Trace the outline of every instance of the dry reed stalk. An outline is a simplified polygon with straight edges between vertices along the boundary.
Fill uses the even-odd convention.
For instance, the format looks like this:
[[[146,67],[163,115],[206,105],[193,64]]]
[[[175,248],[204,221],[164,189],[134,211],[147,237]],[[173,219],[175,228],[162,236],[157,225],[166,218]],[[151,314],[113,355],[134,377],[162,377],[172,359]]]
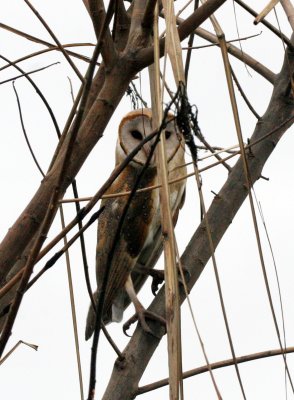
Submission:
[[[213,13],[210,17],[212,23],[219,41],[223,59],[228,89],[233,113],[237,136],[239,142],[241,158],[247,187],[250,206],[258,250],[259,257],[268,299],[275,328],[282,353],[286,374],[294,394],[294,387],[283,348],[280,335],[277,319],[274,308],[273,301],[270,290],[261,242],[254,203],[251,189],[252,185],[251,177],[249,173],[249,169],[248,164],[245,147],[243,140],[242,132],[238,109],[233,83],[232,72],[228,56],[227,43],[226,45],[225,35]],[[242,392],[244,398],[246,398],[237,363],[235,361],[235,367]],[[231,345],[231,349],[233,357],[236,361],[235,353],[232,344]],[[228,331],[229,338],[231,342],[229,330]]]
[[[254,24],[257,24],[263,20],[269,13],[277,4],[280,0],[271,0],[267,5],[256,17],[254,21]]]
[[[165,145],[165,136],[163,131],[156,154],[158,158],[158,176],[160,177],[162,187],[160,191],[161,220],[164,243],[165,271],[165,293],[166,311],[167,331],[168,351],[170,400],[178,400],[180,393],[183,400],[182,378],[181,344],[180,325],[180,310],[178,288],[178,276],[176,262],[176,248],[174,230],[171,213],[167,163]],[[153,128],[159,128],[162,120],[162,96],[160,84],[159,49],[158,16],[158,7],[156,5],[154,21],[154,65],[149,69],[150,79],[151,99],[152,97]],[[167,19],[166,47],[165,51],[172,51],[172,56],[181,61],[181,55],[173,44],[175,43],[173,37],[175,33]],[[173,68],[176,81],[179,81],[178,68]],[[173,3],[169,2],[170,6]],[[166,1],[164,5],[166,8]]]

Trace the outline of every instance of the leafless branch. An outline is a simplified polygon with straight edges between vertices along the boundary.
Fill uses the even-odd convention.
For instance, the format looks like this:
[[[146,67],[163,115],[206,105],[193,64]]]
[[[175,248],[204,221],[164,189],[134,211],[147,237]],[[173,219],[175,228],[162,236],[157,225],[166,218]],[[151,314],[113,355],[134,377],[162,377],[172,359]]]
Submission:
[[[61,49],[57,46],[53,44],[36,37],[19,30],[12,27],[8,25],[1,23],[0,24],[0,28],[4,29],[8,31],[18,35],[36,43],[38,43],[55,50],[61,51]],[[71,51],[65,50],[67,54],[73,57],[83,60],[87,62],[90,62],[90,58],[84,56],[77,53]],[[63,45],[60,47],[64,48],[69,46],[68,45]],[[19,62],[18,59],[15,63]]]
[[[15,65],[21,62],[32,58],[43,54],[49,52],[57,50],[59,51],[59,48],[56,46],[52,46],[52,47],[35,52],[22,57],[18,59],[13,61],[14,66]],[[76,43],[74,44],[67,44],[63,45],[64,48],[73,47],[79,47],[94,46],[93,44],[89,43]],[[90,63],[90,58],[80,55],[80,59],[88,63]],[[4,70],[10,67],[12,65],[8,63],[9,64],[7,64],[0,68],[0,71]],[[97,62],[97,66],[101,65]],[[78,55],[76,52],[75,55],[76,53],[78,57]]]
[[[244,62],[254,70],[266,79],[271,83],[273,83],[275,78],[275,74],[262,64],[246,53],[241,51],[241,50],[228,42],[227,47],[228,53],[239,59],[240,61]],[[194,31],[197,35],[219,46],[219,42],[217,36],[213,34],[202,28],[198,28]]]
[[[276,350],[270,350],[251,354],[239,357],[236,358],[238,364],[275,356],[282,355],[281,348]],[[138,388],[137,395],[140,395],[168,385],[168,379],[164,379]],[[183,373],[183,379],[184,379],[204,373],[208,371],[207,365],[206,365],[188,371]],[[229,360],[220,361],[210,364],[212,370],[234,365],[234,359],[227,359]],[[286,353],[294,353],[294,347],[288,347],[283,351]]]
[[[38,72],[42,71],[55,65],[59,64],[59,62],[55,62],[55,63],[50,64],[44,67],[36,69],[35,70],[24,73],[22,73],[22,74],[5,80],[0,82],[0,85],[13,81],[17,80],[18,79],[23,77],[27,77],[27,76],[35,73]]]
[[[255,17],[259,14],[258,13],[254,11],[254,10],[241,0],[233,0],[249,13],[253,16]],[[277,29],[270,23],[264,19],[261,21],[263,25],[264,25],[270,30],[277,36],[280,38],[281,36],[281,34],[278,29]],[[292,47],[293,45],[289,39],[288,37],[283,34],[282,35],[282,39],[287,46]]]
[[[82,82],[85,80],[67,53],[63,48],[56,36],[50,28],[48,24],[46,22],[38,12],[32,5],[29,0],[24,0],[25,2],[33,12],[43,25],[47,31],[53,39],[60,50],[74,71],[81,81]]]
[[[43,94],[42,92],[29,75],[26,75],[26,72],[23,70],[13,62],[11,61],[7,58],[2,55],[0,55],[0,57],[10,65],[17,69],[30,83],[36,91],[36,92],[39,96],[47,109],[54,126],[58,137],[60,134],[60,130],[55,116],[52,109],[49,104],[46,98]]]
[[[24,124],[23,117],[19,97],[13,81],[13,88],[16,96],[17,104],[19,112],[20,120],[24,136],[28,147],[34,161],[34,162],[42,176],[44,177],[45,175],[34,153],[27,135],[26,130]]]
[[[234,39],[226,41],[226,43],[229,43],[238,42],[250,39],[261,35],[262,32],[261,32],[258,34],[250,35],[248,36],[236,39]],[[196,49],[200,49],[204,48],[213,47],[217,45],[218,44],[209,44],[211,45],[193,46],[182,47],[182,50]]]
[[[92,20],[97,40],[98,40],[101,32],[101,28],[105,19],[105,10],[103,1],[99,0],[84,0],[84,3],[90,16]],[[108,26],[105,32],[103,41],[101,49],[103,59],[107,67],[111,67],[117,58],[116,52],[113,41],[112,37],[111,37],[109,28]]]
[[[250,110],[259,121],[260,117],[258,113],[255,110],[251,104],[249,100],[245,94],[245,93],[242,88],[239,82],[235,73],[231,66],[231,72],[235,83],[240,93],[246,104]]]

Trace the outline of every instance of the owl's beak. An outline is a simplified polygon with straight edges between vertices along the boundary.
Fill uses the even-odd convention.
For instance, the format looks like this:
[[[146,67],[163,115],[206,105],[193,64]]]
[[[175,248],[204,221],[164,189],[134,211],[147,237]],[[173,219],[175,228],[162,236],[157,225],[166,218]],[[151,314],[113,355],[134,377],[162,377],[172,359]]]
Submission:
[[[151,144],[152,143],[148,142],[146,143],[145,143],[142,149],[146,157],[146,159],[148,158],[151,152],[152,146],[151,148]],[[153,153],[151,160],[150,159],[150,164],[154,164],[155,160],[154,158],[154,154]]]

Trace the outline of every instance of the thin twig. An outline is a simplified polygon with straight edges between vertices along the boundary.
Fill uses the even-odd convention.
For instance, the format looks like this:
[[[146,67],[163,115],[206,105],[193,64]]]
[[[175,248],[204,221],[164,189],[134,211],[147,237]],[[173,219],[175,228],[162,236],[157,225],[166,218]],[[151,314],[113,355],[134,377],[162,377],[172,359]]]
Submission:
[[[49,42],[48,42],[36,37],[14,28],[8,25],[1,23],[0,24],[0,28],[1,28],[18,35],[25,38],[26,39],[43,45],[50,48],[50,49],[55,50],[61,51],[61,49],[57,46]],[[90,58],[74,52],[66,50],[67,54],[74,57],[82,60],[88,62],[90,62]],[[61,46],[63,47],[62,48],[66,47],[70,47],[73,45],[71,44],[66,44]],[[76,43],[77,47],[78,46],[83,44]],[[90,46],[94,46],[93,44],[89,43]],[[26,56],[23,58],[26,59]],[[20,61],[16,61],[16,63],[18,62]]]
[[[73,103],[74,104],[75,99],[73,89],[72,81],[70,77],[69,76],[67,77],[69,82],[70,87],[70,91]]]
[[[281,348],[276,350],[270,350],[243,356],[237,357],[236,360],[238,364],[252,361],[269,357],[277,356],[282,354]],[[157,389],[168,385],[168,378],[143,386],[139,387],[135,395],[140,395]],[[193,369],[183,373],[183,379],[198,375],[209,371],[207,364],[206,365]],[[229,360],[220,361],[210,364],[212,370],[230,366],[234,365],[234,359],[227,359]],[[287,353],[294,353],[294,347],[289,347],[284,350],[286,354]]]
[[[104,324],[105,323],[101,323],[101,328],[106,338],[111,346],[118,356],[119,360],[121,361],[125,359],[125,358],[115,343],[111,337]]]
[[[260,33],[248,36],[242,38],[234,39],[226,41],[226,43],[230,43],[244,41],[261,35],[262,34],[262,30]],[[205,45],[199,46],[192,46],[182,47],[182,50],[197,49],[199,49],[211,47],[218,46],[218,44],[216,43],[214,44]]]
[[[40,278],[45,272],[52,268],[61,257],[72,245],[80,236],[83,233],[98,219],[100,215],[103,211],[103,207],[96,212],[92,215],[87,223],[83,225],[82,229],[77,232],[70,240],[69,239],[66,245],[65,245],[48,260],[43,268],[38,272],[34,278],[30,280],[29,284],[27,286],[27,290],[31,288]]]
[[[11,61],[2,55],[0,55],[0,59],[1,58],[5,61],[11,65],[25,76],[25,77],[30,83],[36,91],[39,96],[43,102],[49,114],[55,128],[56,132],[59,137],[60,134],[60,130],[55,116],[52,109],[49,104],[46,98],[30,76],[26,75],[25,71],[24,71],[12,61]]]
[[[256,12],[245,3],[241,0],[233,0],[249,13],[255,17],[259,14]],[[280,34],[278,30],[270,23],[264,19],[264,20],[261,21],[263,25],[264,25],[276,35],[280,38]],[[282,34],[282,40],[291,48],[293,48],[293,46],[291,42],[287,37],[286,35]]]
[[[248,54],[244,52],[242,53],[240,49],[232,44],[227,42],[227,46],[228,52],[238,59],[245,63],[262,76],[266,79],[273,84],[275,78],[275,74],[265,66],[256,60]],[[217,36],[206,30],[200,27],[198,27],[194,32],[195,34],[212,43],[219,46],[219,42]],[[178,17],[177,22],[180,26],[184,21],[184,19]]]
[[[239,46],[242,53],[243,55],[243,48],[242,43],[240,37],[238,22],[237,17],[237,15],[235,3],[233,0],[233,8],[235,24],[238,37]],[[244,65],[247,72],[250,77],[252,77],[248,68],[247,64],[244,61]]]
[[[276,76],[271,70],[252,57],[248,54],[243,51],[243,52],[237,47],[230,43],[226,42],[228,52],[235,57],[244,63],[244,62],[249,66],[255,71],[262,76],[271,83],[273,84]],[[202,28],[197,28],[195,33],[206,40],[219,46],[219,42],[217,36],[206,30]]]
[[[19,114],[22,128],[23,133],[28,147],[33,159],[36,166],[40,172],[43,177],[45,177],[45,175],[34,153],[27,135],[26,130],[24,124],[22,112],[19,97],[17,91],[15,87],[14,80],[13,82],[13,87],[16,97]]]
[[[148,106],[147,103],[140,94],[137,89],[135,84],[131,81],[130,84],[131,87],[132,85],[132,88],[134,91],[136,95],[140,100],[145,108],[149,107]]]
[[[15,60],[13,62],[14,65],[24,61],[35,57],[46,53],[58,50],[61,50],[56,46],[52,46],[52,47],[37,51],[38,52],[31,53]],[[64,48],[80,46],[89,46],[94,47],[95,45],[94,44],[86,43],[78,43],[74,44],[67,44],[63,45]],[[81,55],[81,59],[86,62],[90,64],[91,58],[87,57]],[[0,68],[0,72],[10,67],[12,65],[10,64],[6,64]],[[101,64],[97,62],[97,67]]]
[[[13,81],[14,81],[20,78],[25,77],[34,73],[42,71],[55,65],[60,64],[60,62],[56,62],[51,64],[50,64],[44,67],[33,70],[29,72],[24,73],[20,75],[16,76],[12,78],[10,78],[0,82],[0,85]]]
[[[211,146],[210,145],[201,133],[198,137],[198,138],[212,154],[211,155],[213,156],[222,163],[224,167],[229,171],[227,172],[231,172],[232,169],[230,165],[226,163],[224,159],[222,159],[219,155],[220,152],[218,152]]]
[[[0,359],[0,365],[5,362],[8,357],[15,351],[20,344],[23,344],[37,351],[38,350],[38,346],[33,344],[28,343],[21,340],[19,340],[5,355],[4,357]]]
[[[250,110],[259,121],[261,117],[259,115],[255,110],[254,108],[247,97],[240,84],[234,71],[232,67],[231,66],[231,70],[232,76],[237,87],[243,99]]]
[[[81,81],[82,82],[84,82],[84,79],[80,72],[69,56],[67,52],[66,52],[56,36],[50,28],[49,26],[39,13],[33,6],[30,2],[29,0],[24,0],[24,1],[29,7],[39,20],[45,28],[55,42],[58,47],[78,77]]]

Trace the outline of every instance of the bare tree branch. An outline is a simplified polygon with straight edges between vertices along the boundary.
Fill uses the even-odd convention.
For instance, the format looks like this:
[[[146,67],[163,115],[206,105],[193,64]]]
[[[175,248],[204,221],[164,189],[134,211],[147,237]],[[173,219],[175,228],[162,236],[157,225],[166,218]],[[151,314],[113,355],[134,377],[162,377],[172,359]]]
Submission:
[[[243,51],[242,51],[237,47],[230,43],[227,43],[227,49],[229,53],[241,61],[245,63],[271,83],[274,83],[275,74],[271,71],[265,66]],[[201,37],[218,46],[219,46],[219,41],[216,35],[213,34],[204,29],[199,27],[195,30],[195,34]],[[178,17],[179,22],[182,21]]]
[[[258,13],[254,11],[254,10],[241,0],[233,0],[254,17],[258,16]],[[270,23],[264,19],[260,22],[264,25],[270,30],[277,36],[280,38],[281,38],[281,34],[279,30],[276,28]],[[282,39],[287,46],[292,47],[293,45],[289,39],[288,37],[283,34],[282,35]]]
[[[50,28],[48,24],[46,22],[38,12],[32,5],[29,0],[24,0],[25,2],[37,17],[43,25],[53,39],[60,50],[74,71],[81,81],[81,82],[85,81],[83,77],[76,66],[70,58],[66,51],[63,48],[61,44],[56,36]]]
[[[31,35],[2,23],[0,23],[0,28],[1,28],[16,34],[27,39],[28,40],[41,44],[49,48],[60,51],[62,50],[57,46],[56,45],[43,40]],[[91,62],[89,58],[74,52],[68,50],[64,50],[68,53],[67,54],[87,62]],[[62,49],[68,45],[61,45]],[[18,59],[15,63],[19,62]]]
[[[105,18],[105,10],[104,5],[102,0],[83,0],[89,14],[92,20],[96,36],[98,40],[103,22]],[[105,63],[109,68],[114,63],[117,58],[116,52],[112,38],[110,33],[109,26],[105,33],[101,51],[103,59]]]
[[[192,32],[200,25],[227,0],[208,0],[193,12],[189,17],[182,21],[178,28],[179,37],[181,41],[188,37],[191,32]],[[139,70],[149,65],[153,62],[153,48],[151,47],[149,48],[144,48],[137,53],[136,61],[136,65]],[[161,55],[163,54],[164,44],[165,40],[161,38],[160,43],[160,49]]]
[[[261,359],[276,356],[284,354],[280,348],[276,350],[271,350],[260,352],[238,357],[236,359],[238,364]],[[168,385],[168,379],[162,379],[162,380],[140,387],[137,392],[137,396],[148,392]],[[184,379],[204,373],[208,371],[208,367],[209,366],[206,365],[187,371],[183,373],[183,379]],[[212,370],[234,365],[234,359],[229,359],[227,360],[221,361],[210,364]],[[284,349],[284,353],[294,353],[294,347],[289,347]]]
[[[61,50],[56,46],[54,46],[49,48],[38,51],[27,55],[17,59],[13,61],[14,65],[26,60],[30,59],[39,55],[41,55],[45,53],[57,50]],[[96,45],[89,43],[74,43],[70,44],[64,44],[63,46],[64,48],[73,47],[93,47]],[[90,58],[81,55],[81,59],[86,62],[90,64]],[[7,64],[0,68],[0,71],[10,67],[11,65],[12,64]],[[96,64],[99,65],[99,63]]]

